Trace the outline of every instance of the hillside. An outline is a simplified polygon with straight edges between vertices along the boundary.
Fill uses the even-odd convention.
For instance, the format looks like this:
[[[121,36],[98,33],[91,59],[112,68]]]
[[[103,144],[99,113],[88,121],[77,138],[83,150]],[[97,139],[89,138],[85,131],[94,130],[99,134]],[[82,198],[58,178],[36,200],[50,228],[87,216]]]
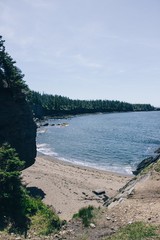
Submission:
[[[118,194],[113,198],[108,203],[106,208],[102,208],[93,221],[95,224],[95,228],[90,228],[86,230],[82,225],[79,225],[73,221],[70,222],[67,228],[64,233],[66,239],[86,239],[90,240],[105,239],[107,240],[107,236],[114,234],[121,228],[129,224],[129,225],[135,222],[144,222],[153,225],[157,227],[157,232],[158,236],[154,238],[145,238],[148,239],[160,239],[160,211],[159,213],[160,205],[160,159],[155,163],[150,165],[148,169],[147,169],[136,177],[134,177],[121,189],[120,189]],[[67,236],[69,234],[68,230],[72,230],[73,235]],[[134,239],[139,239],[138,237]]]
[[[89,227],[84,227],[80,219],[74,219],[70,220],[63,226],[59,233],[48,235],[50,236],[38,236],[36,228],[28,231],[28,239],[33,239],[38,240],[43,239],[47,239],[88,240],[108,240],[106,239],[115,240],[121,239],[130,240],[132,239],[137,240],[143,239],[147,240],[160,239],[160,215],[159,211],[160,193],[160,158],[157,162],[153,163],[136,176],[129,180],[128,183],[121,187],[118,192],[105,202],[104,206],[94,210],[94,216]],[[120,236],[121,232],[126,233],[126,228],[122,231],[122,230],[126,225],[129,230],[135,227],[137,233],[133,234],[142,234],[142,230],[144,235],[153,237],[139,237],[129,238],[115,237]],[[24,237],[15,234],[7,235],[1,232],[0,235],[0,239],[24,239]],[[39,177],[42,178],[42,172],[36,168],[31,167],[32,174],[37,180],[40,183]],[[32,181],[29,175],[29,170],[26,169],[24,173],[30,182]],[[46,162],[41,160],[43,172],[46,168]],[[42,184],[43,185],[45,181],[45,172],[44,172]],[[68,171],[68,166],[64,167],[64,171]],[[50,175],[46,175],[49,183]],[[57,164],[56,168],[59,168],[58,163]],[[58,177],[58,181],[60,184],[60,180]],[[67,192],[63,192],[65,196]],[[151,235],[158,234],[155,236]],[[95,175],[96,177],[96,170]]]
[[[154,107],[149,104],[132,104],[125,102],[114,100],[73,100],[67,97],[60,96],[58,95],[44,94],[38,93],[40,92],[31,91],[29,97],[29,101],[34,113],[35,117],[39,118],[43,118],[45,116],[65,115],[69,115],[90,113],[95,113],[99,112],[106,113],[114,112],[145,111],[151,111],[156,110]]]

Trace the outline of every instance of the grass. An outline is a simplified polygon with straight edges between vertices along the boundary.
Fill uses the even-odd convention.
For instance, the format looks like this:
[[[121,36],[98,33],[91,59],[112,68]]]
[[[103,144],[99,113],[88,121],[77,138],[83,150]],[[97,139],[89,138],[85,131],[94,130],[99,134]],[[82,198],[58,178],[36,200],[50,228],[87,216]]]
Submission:
[[[160,160],[158,160],[156,164],[154,169],[155,169],[156,172],[160,172]]]
[[[37,199],[30,197],[29,203],[28,206],[28,211],[30,216],[31,224],[30,228],[35,230],[34,231],[39,235],[47,235],[54,232],[58,231],[60,228],[62,223],[61,222],[58,216],[54,213],[52,209],[51,209],[42,202],[41,199]]]
[[[88,227],[90,225],[91,221],[91,220],[94,216],[94,207],[92,206],[87,206],[89,207],[81,208],[79,211],[79,212],[73,215],[73,218],[78,218],[82,219],[82,222],[85,227]]]
[[[150,170],[154,169],[156,172],[160,172],[160,158],[156,163],[152,163],[145,168],[140,172],[140,176],[141,175],[148,173]]]
[[[143,175],[148,173],[149,171],[153,169],[154,164],[152,162],[151,164],[144,168],[139,174],[139,175]]]
[[[160,235],[159,237],[156,232],[157,228],[155,226],[149,225],[145,223],[141,222],[137,222],[130,224],[121,229],[115,234],[109,237],[102,239],[105,240],[143,240],[156,239],[160,239]]]
[[[59,231],[64,222],[60,220],[58,216],[51,208],[44,204],[40,198],[35,198],[28,195],[26,195],[25,203],[26,213],[26,217],[28,220],[28,225],[25,230],[19,232],[19,228],[12,227],[11,223],[6,227],[0,230],[2,234],[3,233],[7,233],[6,234],[11,232],[13,233],[27,236],[27,232],[29,231],[33,231],[37,235],[47,235],[53,233],[55,233]]]
[[[44,204],[40,198],[35,198],[28,195],[26,195],[25,204],[26,217],[28,220],[28,225],[25,231],[20,232],[19,229],[13,227],[4,229],[7,232],[11,232],[19,234],[23,234],[27,235],[28,230],[33,230],[36,234],[37,235],[47,235],[52,233],[56,233],[61,227],[63,223],[56,214],[51,208]]]

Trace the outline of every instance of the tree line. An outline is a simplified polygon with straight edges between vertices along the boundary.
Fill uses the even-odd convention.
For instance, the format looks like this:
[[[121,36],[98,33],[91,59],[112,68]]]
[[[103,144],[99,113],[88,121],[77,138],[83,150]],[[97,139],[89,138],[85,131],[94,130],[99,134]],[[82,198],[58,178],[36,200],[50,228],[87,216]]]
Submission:
[[[38,92],[29,90],[28,86],[23,79],[24,75],[21,71],[15,64],[16,63],[9,54],[5,51],[4,41],[0,35],[0,92],[6,90],[10,92],[16,101],[22,101],[27,98],[32,108],[35,117],[42,117],[46,115],[75,114],[91,113],[102,112],[117,112],[140,111],[149,111],[154,110],[154,107],[149,104],[132,104],[124,102],[119,101],[101,100],[73,100],[63,96],[47,94],[42,94]]]
[[[57,115],[70,114],[74,114],[93,113],[100,112],[104,113],[109,112],[119,112],[140,111],[150,111],[154,110],[154,107],[149,104],[132,104],[125,102],[114,100],[73,100],[67,97],[62,96],[60,95],[42,94],[38,92],[34,91],[31,91],[28,98],[30,104],[33,110],[35,117],[39,117]]]

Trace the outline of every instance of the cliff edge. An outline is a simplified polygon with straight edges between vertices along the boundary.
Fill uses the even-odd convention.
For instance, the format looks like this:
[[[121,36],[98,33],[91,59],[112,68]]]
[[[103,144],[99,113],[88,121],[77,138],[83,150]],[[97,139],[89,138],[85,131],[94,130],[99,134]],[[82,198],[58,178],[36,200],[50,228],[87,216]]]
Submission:
[[[36,152],[36,125],[33,120],[32,112],[27,101],[27,97],[30,91],[28,87],[25,83],[23,79],[24,75],[22,74],[20,69],[15,66],[15,62],[9,55],[5,50],[4,44],[4,40],[2,40],[2,36],[0,36],[0,145],[7,143],[11,145],[11,147],[15,148],[19,156],[19,158],[25,162],[25,168],[31,165],[35,162]]]
[[[19,98],[15,99],[13,98],[11,90],[6,88],[1,88],[0,91],[0,111],[1,115],[0,120],[0,144],[3,144],[5,142],[9,143],[11,146],[15,148],[21,160],[25,161],[25,167],[27,167],[31,165],[35,162],[36,152],[36,126],[34,122],[33,121],[32,113],[29,107],[27,102],[24,97]]]

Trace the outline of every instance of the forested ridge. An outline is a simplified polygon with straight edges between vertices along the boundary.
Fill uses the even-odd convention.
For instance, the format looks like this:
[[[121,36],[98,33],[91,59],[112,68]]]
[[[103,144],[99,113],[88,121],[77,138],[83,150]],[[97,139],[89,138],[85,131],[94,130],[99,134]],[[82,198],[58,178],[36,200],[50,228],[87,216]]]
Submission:
[[[73,100],[67,97],[65,97],[58,95],[45,94],[45,93],[41,94],[41,93],[35,91],[31,91],[28,98],[31,105],[34,113],[36,117],[40,117],[49,115],[68,114],[76,114],[103,112],[101,113],[109,112],[119,112],[140,111],[151,111],[155,110],[155,108],[149,104],[132,104],[125,102],[114,100]]]

